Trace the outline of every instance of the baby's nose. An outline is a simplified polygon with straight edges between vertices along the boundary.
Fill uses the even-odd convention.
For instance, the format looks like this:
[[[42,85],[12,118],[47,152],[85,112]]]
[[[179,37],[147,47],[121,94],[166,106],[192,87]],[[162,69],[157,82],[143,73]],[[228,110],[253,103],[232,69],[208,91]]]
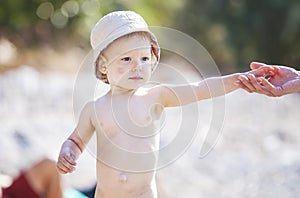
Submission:
[[[135,72],[136,71],[141,71],[142,69],[142,63],[139,61],[136,61],[133,63],[132,70],[133,71]]]

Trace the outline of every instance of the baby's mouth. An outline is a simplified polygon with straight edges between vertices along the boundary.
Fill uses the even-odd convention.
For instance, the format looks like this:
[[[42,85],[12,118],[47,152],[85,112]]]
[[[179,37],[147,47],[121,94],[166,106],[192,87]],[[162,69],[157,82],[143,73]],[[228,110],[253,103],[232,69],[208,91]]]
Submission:
[[[129,77],[130,80],[142,80],[144,78],[140,76],[132,76],[134,77]]]

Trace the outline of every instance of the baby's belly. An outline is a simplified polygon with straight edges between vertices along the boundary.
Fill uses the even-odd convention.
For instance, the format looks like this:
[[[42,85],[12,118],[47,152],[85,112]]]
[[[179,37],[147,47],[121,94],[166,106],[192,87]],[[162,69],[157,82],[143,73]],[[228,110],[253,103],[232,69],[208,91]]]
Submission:
[[[155,136],[150,138],[139,138],[131,137],[123,133],[121,133],[110,139],[98,138],[97,145],[98,143],[97,154],[97,160],[106,165],[116,170],[120,170],[125,172],[129,172],[142,173],[151,171],[155,170],[158,158],[159,148],[159,136]]]
[[[97,191],[97,197],[104,197],[102,198],[109,197],[111,198],[116,197],[129,197],[127,198],[145,197],[142,195],[150,194],[154,196],[149,196],[149,198],[155,197],[156,192],[155,179],[155,171],[136,173],[132,173],[124,171],[120,171],[113,168],[105,165],[100,162],[97,162],[97,176],[98,180]]]

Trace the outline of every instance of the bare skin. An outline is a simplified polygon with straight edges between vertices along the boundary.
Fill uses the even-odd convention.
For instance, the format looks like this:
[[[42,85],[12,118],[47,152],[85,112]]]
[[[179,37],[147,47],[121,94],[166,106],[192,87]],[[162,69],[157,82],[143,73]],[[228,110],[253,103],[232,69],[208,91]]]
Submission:
[[[221,77],[211,78],[196,83],[177,86],[157,84],[144,86],[149,80],[151,76],[151,64],[150,41],[144,38],[137,36],[132,36],[128,38],[121,38],[115,41],[103,53],[103,59],[100,63],[100,68],[101,72],[106,73],[111,87],[109,92],[95,101],[87,103],[81,113],[78,124],[73,132],[63,144],[58,160],[57,165],[58,171],[63,174],[75,171],[76,161],[95,131],[97,135],[97,177],[98,181],[96,191],[96,198],[116,198],[120,197],[135,198],[156,198],[157,194],[155,178],[155,168],[158,157],[156,152],[159,148],[159,130],[161,117],[164,108],[179,106],[206,99],[223,95],[239,88],[235,83],[241,74],[239,73]],[[259,70],[249,72],[256,76],[260,76],[265,72],[266,68],[262,68]],[[142,153],[149,153],[146,155],[138,155]]]

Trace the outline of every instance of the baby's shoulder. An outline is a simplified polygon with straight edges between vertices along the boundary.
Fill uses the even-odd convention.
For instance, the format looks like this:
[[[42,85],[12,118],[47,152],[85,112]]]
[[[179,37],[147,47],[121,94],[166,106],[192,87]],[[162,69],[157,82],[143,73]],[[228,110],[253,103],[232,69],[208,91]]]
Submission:
[[[91,112],[91,111],[93,108],[95,104],[95,101],[88,101],[84,106],[82,110],[82,112],[86,112],[87,113]]]
[[[104,95],[99,97],[93,101],[89,101],[93,103],[91,104],[95,106],[100,106],[105,105],[105,104],[109,99],[110,98],[106,95]]]
[[[99,99],[87,102],[82,111],[84,113],[82,114],[88,115],[88,116],[93,118],[94,117],[98,114],[100,109],[104,109],[105,106],[102,101],[101,98],[97,98]]]

